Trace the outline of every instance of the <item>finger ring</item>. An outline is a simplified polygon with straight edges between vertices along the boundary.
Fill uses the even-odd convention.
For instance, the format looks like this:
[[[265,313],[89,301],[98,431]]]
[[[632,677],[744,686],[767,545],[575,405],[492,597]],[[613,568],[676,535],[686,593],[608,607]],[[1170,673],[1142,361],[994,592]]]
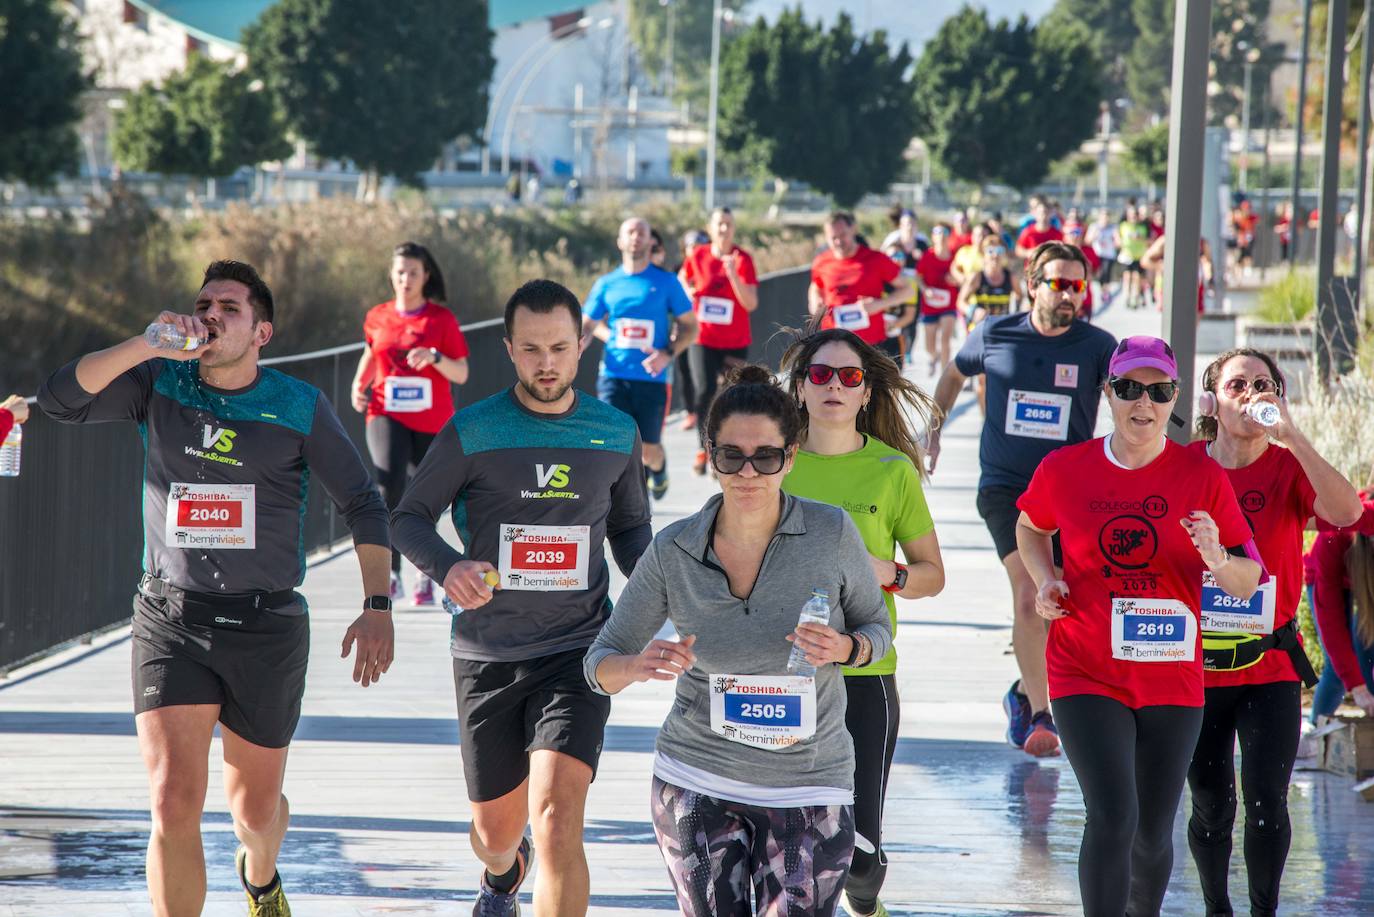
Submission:
[[[666,658],[666,649],[662,648],[660,650],[660,658]]]

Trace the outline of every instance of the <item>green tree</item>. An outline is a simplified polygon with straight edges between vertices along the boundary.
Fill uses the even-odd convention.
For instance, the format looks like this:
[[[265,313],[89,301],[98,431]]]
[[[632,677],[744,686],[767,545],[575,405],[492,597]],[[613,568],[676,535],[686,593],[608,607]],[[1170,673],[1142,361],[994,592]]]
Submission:
[[[703,117],[708,107],[712,0],[629,0],[629,28],[642,66],[662,92],[670,90],[673,100],[688,102],[692,112]],[[739,13],[749,0],[723,0],[722,8],[727,12]],[[722,31],[722,41],[726,41],[726,31]]]
[[[255,88],[248,74],[235,71],[232,64],[214,61],[197,53],[185,69],[169,76],[160,88],[148,83],[127,97],[125,109],[118,116],[113,137],[114,156],[121,167],[129,171],[154,172],[209,178],[230,175],[240,167],[287,157],[293,146],[285,139],[285,125],[268,93]]]
[[[1058,0],[1042,21],[1042,28],[1058,29],[1077,23],[1087,28],[1093,36],[1102,64],[1102,92],[1104,99],[1113,100],[1127,96],[1126,73],[1126,61],[1137,39],[1139,32],[1129,3],[1122,0]]]
[[[1162,186],[1167,182],[1168,162],[1169,126],[1167,122],[1162,122],[1155,126],[1147,128],[1125,140],[1125,159],[1128,166],[1141,181]]]
[[[915,70],[916,97],[921,135],[940,162],[956,177],[980,185],[996,181],[1024,189],[1043,180],[1054,162],[1076,149],[1094,133],[1100,97],[1100,65],[1087,28],[1074,23],[1053,27],[1032,27],[1027,19],[990,21],[985,11],[967,6],[945,21],[927,45]]]
[[[760,18],[746,31],[732,40],[721,60],[719,138],[726,150],[735,152],[756,172],[807,182],[845,206],[855,203],[866,193],[884,189],[903,171],[903,154],[915,130],[915,108],[908,73],[912,61],[904,43],[893,53],[882,30],[867,36],[856,35],[850,16],[842,13],[832,29],[806,23],[800,8],[783,11],[771,26]]]
[[[20,181],[37,186],[47,185],[60,173],[74,173],[78,167],[79,139],[75,126],[82,116],[80,99],[89,82],[83,72],[78,35],[71,20],[62,13],[60,5],[50,0],[0,0],[0,99],[0,180]]]
[[[411,0],[403,4],[376,3],[371,0],[278,0],[244,34],[251,70],[262,79],[280,103],[289,127],[323,157],[350,160],[361,169],[411,180],[437,160],[445,143],[480,131],[487,113],[488,88],[494,64],[486,0]]]
[[[1131,0],[1131,12],[1137,28],[1137,35],[1127,60],[1127,84],[1132,102],[1142,114],[1154,113],[1161,114],[1167,112],[1172,74],[1172,43],[1174,12],[1174,0]]]

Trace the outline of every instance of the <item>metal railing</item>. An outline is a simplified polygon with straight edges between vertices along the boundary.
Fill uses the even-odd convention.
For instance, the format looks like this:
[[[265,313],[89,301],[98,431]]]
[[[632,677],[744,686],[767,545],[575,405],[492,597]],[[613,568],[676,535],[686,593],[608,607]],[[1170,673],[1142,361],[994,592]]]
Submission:
[[[0,672],[129,618],[134,585],[141,569],[143,447],[132,423],[73,425],[56,423],[35,408],[24,430],[22,474],[16,479],[0,479]],[[345,428],[369,466],[362,416],[350,407],[350,387],[362,343],[261,361],[321,389],[335,406]],[[783,343],[773,336],[777,326],[796,326],[804,320],[808,271],[798,268],[761,277],[759,308],[754,317],[755,344],[750,357],[776,365]],[[498,318],[463,327],[469,348],[470,380],[455,393],[460,407],[501,391],[516,381],[504,344],[502,322]],[[311,487],[303,526],[307,555],[330,550],[350,536],[322,487]],[[602,345],[595,341],[583,357],[575,385],[584,392],[594,392]]]

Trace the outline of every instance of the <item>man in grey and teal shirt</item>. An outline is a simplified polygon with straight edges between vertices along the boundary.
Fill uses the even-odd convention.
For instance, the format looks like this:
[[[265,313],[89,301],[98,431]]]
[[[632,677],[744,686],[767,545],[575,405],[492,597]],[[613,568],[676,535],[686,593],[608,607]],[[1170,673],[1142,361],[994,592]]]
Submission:
[[[208,267],[191,316],[165,312],[157,318],[195,340],[183,350],[158,349],[141,335],[68,364],[44,383],[38,402],[49,415],[68,423],[137,421],[146,449],[144,484],[145,570],[133,608],[133,678],[139,746],[151,775],[152,817],[147,879],[157,913],[200,913],[207,889],[199,821],[207,787],[207,758],[214,729],[220,723],[224,752],[226,792],[238,839],[237,870],[254,914],[288,914],[276,863],[290,814],[282,789],[287,749],[299,717],[309,646],[306,600],[294,591],[305,579],[302,529],[310,479],[321,481],[352,531],[368,601],[344,638],[345,653],[359,643],[353,679],[367,686],[390,666],[394,644],[387,593],[390,551],[384,504],[328,400],[314,387],[258,364],[260,350],[272,337],[273,294],[250,265],[223,260]]]
[[[464,409],[439,433],[392,517],[392,534],[399,551],[438,583],[457,608],[451,639],[464,774],[472,807],[471,846],[485,865],[474,915],[515,914],[518,891],[531,861],[531,843],[522,837],[527,820],[543,859],[534,905],[537,913],[584,914],[589,900],[589,875],[582,842],[584,802],[599,760],[610,700],[591,691],[582,676],[582,658],[610,612],[605,541],[627,576],[652,538],[636,423],[627,415],[571,388],[584,344],[580,303],[568,289],[550,281],[537,279],[516,290],[505,309],[506,345],[519,381],[513,388]],[[435,530],[437,519],[449,511],[464,549],[450,546]]]
[[[644,473],[651,480],[654,499],[662,499],[668,488],[666,458],[661,442],[671,368],[676,357],[687,351],[698,335],[698,321],[690,298],[676,276],[650,262],[651,229],[644,219],[633,216],[622,223],[616,241],[622,255],[622,267],[597,279],[589,293],[584,318],[584,330],[606,343],[598,380],[598,398],[634,418],[642,441]]]

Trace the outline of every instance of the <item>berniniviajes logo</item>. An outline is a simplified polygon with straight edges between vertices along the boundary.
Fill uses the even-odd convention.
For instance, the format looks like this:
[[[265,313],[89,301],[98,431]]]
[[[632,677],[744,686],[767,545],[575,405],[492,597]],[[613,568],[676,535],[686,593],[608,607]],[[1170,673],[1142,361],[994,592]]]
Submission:
[[[1135,515],[1119,515],[1108,521],[1099,532],[1099,546],[1103,555],[1113,566],[1128,570],[1138,570],[1146,567],[1156,554],[1158,547],[1158,535],[1151,521],[1143,516]]]
[[[534,467],[537,490],[521,490],[521,497],[525,499],[580,499],[580,494],[569,490],[571,473],[571,467],[566,464],[554,464],[546,465],[537,463]]]

